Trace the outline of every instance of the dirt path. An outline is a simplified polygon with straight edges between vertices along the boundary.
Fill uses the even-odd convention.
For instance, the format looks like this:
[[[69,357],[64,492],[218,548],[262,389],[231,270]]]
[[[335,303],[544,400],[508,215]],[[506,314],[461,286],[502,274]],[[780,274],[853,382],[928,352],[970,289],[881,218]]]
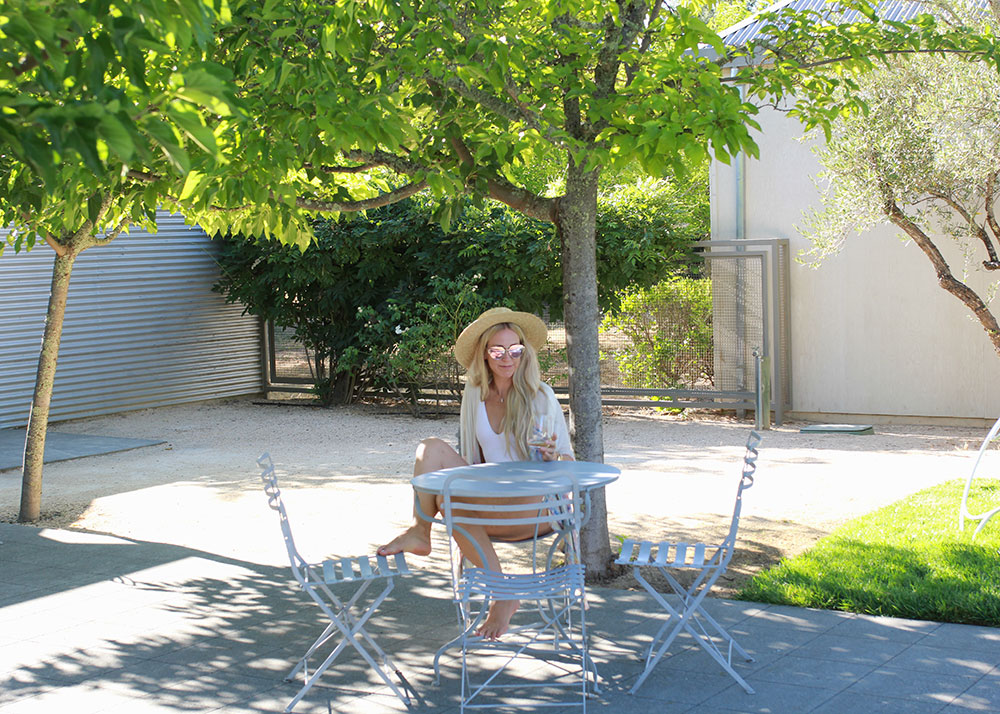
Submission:
[[[370,551],[408,522],[411,504],[409,481],[413,448],[421,438],[435,435],[454,442],[458,416],[427,419],[372,406],[329,409],[255,404],[253,399],[236,399],[70,421],[52,427],[66,432],[167,440],[160,446],[45,465],[42,526],[88,529],[140,540],[172,543],[254,562],[277,564],[286,562],[276,523],[259,488],[254,461],[263,450],[272,452],[300,548],[308,558],[333,552]],[[955,427],[877,426],[875,435],[802,434],[795,423],[764,433],[755,485],[746,495],[737,556],[730,570],[736,584],[758,569],[805,550],[837,524],[933,484],[965,475],[985,430]],[[656,539],[726,532],[749,422],[724,419],[619,414],[604,417],[606,461],[622,468],[622,478],[607,489],[611,536],[641,535]],[[20,470],[0,471],[0,521],[14,521],[19,500]],[[430,567],[448,551],[440,538]],[[627,577],[616,584],[629,587]]]

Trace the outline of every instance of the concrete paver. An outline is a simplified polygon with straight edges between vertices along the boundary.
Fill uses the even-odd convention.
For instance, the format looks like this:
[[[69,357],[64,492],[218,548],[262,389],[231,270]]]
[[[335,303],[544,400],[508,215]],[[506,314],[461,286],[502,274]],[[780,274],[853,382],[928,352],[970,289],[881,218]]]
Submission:
[[[318,612],[294,586],[289,570],[182,547],[93,534],[0,524],[0,713],[159,714],[170,712],[215,712],[227,714],[282,711],[299,687],[281,679],[322,626]],[[635,696],[626,693],[642,669],[644,648],[660,621],[642,592],[592,588],[589,615],[593,656],[602,675],[604,692],[589,702],[590,711],[611,713],[688,712],[696,714],[750,712],[886,712],[916,713],[1000,712],[1000,630],[711,599],[707,606],[758,660],[735,665],[758,693],[748,696],[685,634]],[[445,659],[441,686],[433,684],[432,660],[436,648],[455,633],[456,622],[443,573],[427,570],[400,580],[369,629],[394,657],[422,699],[416,710],[448,713],[458,711],[458,666],[453,656]],[[398,712],[406,710],[357,656],[339,662],[296,708],[295,712]],[[523,677],[536,680],[544,674],[526,665]],[[537,709],[525,700],[518,711]]]

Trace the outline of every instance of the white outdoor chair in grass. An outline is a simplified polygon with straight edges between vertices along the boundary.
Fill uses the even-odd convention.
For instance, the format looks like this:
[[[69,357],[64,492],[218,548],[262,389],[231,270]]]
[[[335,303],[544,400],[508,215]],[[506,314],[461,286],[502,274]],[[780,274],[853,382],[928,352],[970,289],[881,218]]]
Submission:
[[[290,683],[302,672],[303,685],[284,710],[289,713],[349,644],[355,649],[406,706],[410,706],[412,689],[392,660],[363,627],[393,589],[395,576],[411,575],[402,553],[389,557],[376,555],[374,565],[370,556],[359,556],[328,559],[318,563],[308,563],[299,553],[293,540],[286,509],[282,500],[273,463],[269,454],[265,453],[256,460],[262,470],[261,475],[270,508],[278,512],[281,529],[294,577],[303,591],[316,603],[330,622],[284,679]],[[329,652],[310,676],[308,659],[321,650]],[[377,580],[383,584],[383,590],[371,600],[361,600],[365,592]],[[346,600],[336,595],[333,589],[354,588]],[[401,686],[392,680],[390,673],[399,678]],[[366,649],[365,644],[369,646],[380,662]]]
[[[968,499],[972,483],[977,474],[984,456],[991,446],[995,446],[1000,437],[997,436],[1000,431],[1000,418],[993,425],[982,443],[965,486],[960,506],[959,521],[959,531],[964,530],[966,519],[979,522],[973,534],[973,539],[977,536],[989,520],[1000,511],[1000,506],[978,514],[970,513],[968,507]]]
[[[748,661],[754,660],[703,607],[703,600],[719,577],[725,572],[733,555],[741,510],[743,492],[753,485],[760,435],[755,431],[750,431],[729,532],[721,544],[658,542],[625,540],[616,563],[633,567],[634,576],[669,615],[652,640],[646,658],[646,666],[630,691],[635,694],[682,630],[688,632],[703,649],[751,695],[754,689],[731,667],[733,650]],[[677,609],[643,577],[641,571],[642,567],[653,567],[660,571],[672,589],[680,598],[680,605]],[[682,585],[670,570],[695,571],[696,575],[689,586]],[[724,655],[717,640],[727,649]]]
[[[585,713],[593,666],[588,657],[585,612],[584,567],[579,558],[579,532],[583,516],[582,495],[572,474],[552,474],[543,485],[535,483],[530,475],[506,486],[518,494],[541,497],[544,501],[518,505],[478,503],[475,497],[454,491],[453,485],[460,477],[464,489],[471,482],[490,478],[465,475],[448,477],[443,490],[442,516],[448,536],[452,569],[453,595],[459,618],[462,673],[460,709],[510,706],[501,697],[503,690],[512,691],[521,699],[529,692],[543,688],[550,690],[538,706],[580,706]],[[454,536],[471,543],[468,526],[532,525],[537,534],[544,524],[552,524],[564,553],[564,564],[546,567],[523,573],[499,572],[467,564]],[[486,618],[492,601],[519,600],[522,604],[507,633],[499,640],[486,640],[474,633]],[[531,681],[509,674],[507,667],[523,656],[554,663],[560,674],[545,681]],[[479,675],[482,681],[475,681],[470,671],[474,664],[490,664],[492,655],[500,653],[502,662],[494,669]],[[563,687],[577,690],[566,699],[553,700],[553,694]],[[470,654],[487,654],[470,663]],[[479,516],[474,513],[491,512],[492,518]],[[561,681],[567,672],[572,672],[571,678]],[[596,690],[596,671],[592,682]]]

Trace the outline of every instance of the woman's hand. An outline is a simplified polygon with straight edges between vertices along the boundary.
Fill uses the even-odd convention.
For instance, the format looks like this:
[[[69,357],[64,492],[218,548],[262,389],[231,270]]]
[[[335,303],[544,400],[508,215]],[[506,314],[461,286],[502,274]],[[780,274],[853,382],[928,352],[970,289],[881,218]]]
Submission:
[[[547,436],[537,436],[528,441],[528,446],[530,451],[540,455],[542,461],[550,461],[557,460],[559,456],[556,446],[556,436],[554,433]]]

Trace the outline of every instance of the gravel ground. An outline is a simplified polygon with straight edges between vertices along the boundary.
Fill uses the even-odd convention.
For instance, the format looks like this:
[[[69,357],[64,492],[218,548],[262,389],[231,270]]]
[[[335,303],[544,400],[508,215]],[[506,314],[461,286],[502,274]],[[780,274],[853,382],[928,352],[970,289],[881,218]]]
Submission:
[[[409,485],[414,447],[423,437],[438,436],[454,442],[458,415],[421,419],[391,408],[367,405],[326,409],[301,405],[280,405],[247,398],[169,407],[63,422],[51,427],[63,432],[166,440],[163,445],[45,465],[42,526],[103,532],[138,540],[170,543],[263,564],[287,563],[277,526],[259,486],[254,459],[265,450],[273,455],[300,550],[310,559],[336,552],[369,552],[407,524],[412,504]],[[788,423],[765,433],[754,487],[746,493],[737,554],[722,595],[758,569],[803,551],[838,524],[944,480],[965,477],[986,430],[975,428],[879,424],[874,435],[810,434],[798,431],[803,424]],[[620,480],[607,488],[610,534],[660,539],[724,534],[728,526],[746,435],[753,422],[719,417],[691,417],[625,412],[604,415],[605,461],[623,469]],[[20,469],[0,470],[0,521],[14,521],[20,492]],[[414,562],[441,568],[448,549],[439,533],[434,556]],[[613,583],[628,588],[635,583],[625,576]]]

